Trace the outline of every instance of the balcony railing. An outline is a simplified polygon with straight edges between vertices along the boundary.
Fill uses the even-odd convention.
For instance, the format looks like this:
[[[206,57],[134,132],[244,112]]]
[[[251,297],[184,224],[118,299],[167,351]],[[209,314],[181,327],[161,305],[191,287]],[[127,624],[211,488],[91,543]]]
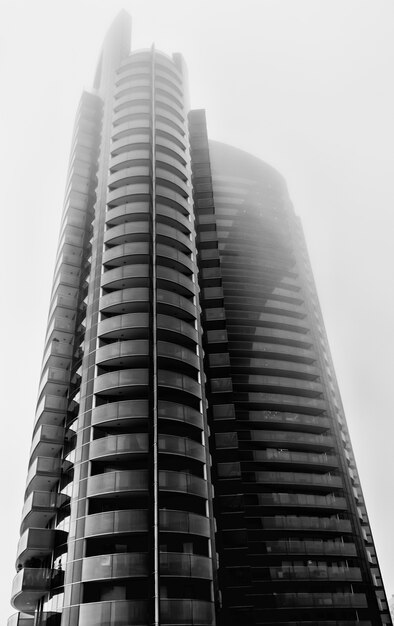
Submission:
[[[122,600],[86,603],[80,605],[80,614],[79,618],[80,624],[88,624],[95,625],[104,624],[107,626],[117,626],[120,624],[126,624],[129,626],[138,626],[148,623],[148,601],[140,599],[126,601]]]
[[[148,531],[149,527],[148,511],[143,509],[135,509],[133,510],[123,510],[103,512],[87,516],[85,524],[85,536],[90,537],[111,534],[118,534],[133,532],[141,532]]]
[[[274,517],[264,517],[258,518],[258,522],[261,528],[270,529],[286,529],[330,531],[350,533],[352,529],[350,520],[345,519],[329,518],[325,517],[293,516],[276,516]]]
[[[87,497],[112,497],[116,495],[130,495],[148,490],[148,474],[147,470],[125,470],[121,471],[116,471],[108,473],[95,475],[88,478],[87,483]]]
[[[161,531],[179,533],[183,533],[210,537],[210,522],[209,518],[193,513],[183,511],[171,510],[166,510],[159,511],[159,527]]]
[[[215,622],[215,618],[214,603],[206,601],[187,599],[166,599],[162,598],[160,601],[160,623],[164,626],[187,625],[210,626],[214,626]]]
[[[26,525],[44,528],[48,522],[53,516],[57,510],[67,499],[63,494],[44,491],[33,491],[26,499],[22,512],[22,517],[21,532],[23,532],[27,526]]]
[[[62,570],[53,569],[31,568],[24,568],[19,571],[13,580],[11,600],[13,606],[18,610],[24,612],[31,611],[37,601],[48,593],[52,589],[63,585],[64,573]]]
[[[359,568],[355,567],[335,567],[313,566],[284,566],[280,567],[276,567],[262,568],[258,571],[264,580],[281,580],[285,581],[292,580],[306,580],[311,581],[315,580],[336,581],[361,581],[361,572]]]
[[[148,451],[148,435],[144,433],[130,433],[128,434],[112,435],[95,440],[90,443],[90,458],[93,459],[113,457],[124,457],[127,455],[146,454]]]
[[[148,575],[149,569],[148,567],[149,561],[147,553],[127,553],[123,554],[113,554],[88,557],[83,560],[82,571],[82,581],[86,581],[106,579],[144,577]]]
[[[60,478],[61,470],[61,459],[48,457],[37,457],[30,467],[28,473],[26,487],[26,491],[28,495],[33,490],[45,490],[50,491],[55,483]]]
[[[55,529],[43,528],[29,528],[21,535],[17,549],[17,565],[28,565],[28,561],[33,558],[42,558],[50,554],[54,546],[56,538],[58,544],[66,542],[67,534],[61,531]]]
[[[165,552],[160,554],[160,572],[161,576],[170,577],[186,577],[208,579],[212,578],[212,563],[209,557],[191,554]]]
[[[319,555],[329,555],[352,556],[352,557],[357,555],[356,546],[352,543],[346,543],[338,541],[306,541],[294,540],[281,540],[277,541],[269,541],[265,542],[265,549],[267,553],[278,554],[297,554],[310,555],[314,554]]]
[[[190,494],[202,497],[207,497],[207,482],[203,479],[193,475],[182,472],[168,471],[162,471],[159,472],[159,485],[161,490],[178,492]]]
[[[159,434],[159,452],[174,454],[185,456],[204,462],[205,460],[205,451],[203,446],[199,443],[191,439],[171,435]]]

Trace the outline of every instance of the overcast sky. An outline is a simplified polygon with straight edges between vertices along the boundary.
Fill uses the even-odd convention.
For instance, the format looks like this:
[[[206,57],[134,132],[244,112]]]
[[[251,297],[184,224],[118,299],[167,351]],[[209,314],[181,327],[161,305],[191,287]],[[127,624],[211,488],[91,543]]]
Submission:
[[[394,139],[394,3],[390,0],[43,0],[0,0],[0,134],[0,164],[2,219],[1,256],[2,407],[1,488],[2,511],[0,532],[1,550],[0,620],[3,624],[13,611],[9,606],[29,450],[74,115],[82,89],[90,87],[103,36],[119,9],[124,8],[133,16],[133,48],[156,46],[167,53],[182,51],[188,66],[192,108],[206,108],[210,136],[251,152],[277,168],[286,178],[295,209],[302,219],[372,527],[388,596],[394,593],[393,478],[394,421],[392,404],[394,339],[393,153]]]

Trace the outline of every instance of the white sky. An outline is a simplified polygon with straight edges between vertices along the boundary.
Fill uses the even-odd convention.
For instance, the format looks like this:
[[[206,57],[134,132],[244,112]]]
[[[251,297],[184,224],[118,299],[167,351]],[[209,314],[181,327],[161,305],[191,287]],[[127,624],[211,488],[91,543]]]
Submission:
[[[152,45],[167,52],[182,51],[188,65],[192,107],[206,108],[210,137],[241,147],[272,164],[285,176],[295,208],[303,222],[372,527],[388,595],[394,594],[394,568],[392,458],[394,430],[392,402],[394,338],[393,246],[394,46],[394,3],[390,0],[39,0],[0,0],[0,165],[2,214],[1,277],[3,304],[1,308],[2,352],[1,366],[3,438],[0,479],[2,514],[0,518],[1,555],[0,618],[3,624],[12,612],[9,601],[34,412],[74,114],[82,89],[90,86],[103,36],[118,11],[123,7],[133,16],[133,49]]]

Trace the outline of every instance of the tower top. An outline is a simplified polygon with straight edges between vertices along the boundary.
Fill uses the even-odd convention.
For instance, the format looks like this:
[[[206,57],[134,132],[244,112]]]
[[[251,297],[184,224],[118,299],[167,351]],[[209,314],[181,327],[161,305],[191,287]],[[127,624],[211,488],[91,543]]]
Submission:
[[[119,64],[122,59],[129,55],[131,46],[131,25],[132,23],[130,14],[123,9],[116,16],[108,30],[103,43],[96,69],[93,87],[101,93],[107,78]]]

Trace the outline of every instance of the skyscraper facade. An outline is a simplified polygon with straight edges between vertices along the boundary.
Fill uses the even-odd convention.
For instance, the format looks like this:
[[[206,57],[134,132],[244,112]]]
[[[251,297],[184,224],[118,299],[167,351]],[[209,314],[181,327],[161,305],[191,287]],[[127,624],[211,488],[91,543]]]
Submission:
[[[153,49],[130,52],[130,19],[122,12],[112,26],[103,47],[92,91],[82,95],[75,125],[29,465],[12,597],[17,613],[10,618],[8,626],[242,626],[266,624],[280,626],[372,626],[391,623],[375,551],[300,224],[294,212],[282,176],[260,160],[237,149],[208,140],[204,111],[188,111],[186,69],[181,55],[168,56]]]

